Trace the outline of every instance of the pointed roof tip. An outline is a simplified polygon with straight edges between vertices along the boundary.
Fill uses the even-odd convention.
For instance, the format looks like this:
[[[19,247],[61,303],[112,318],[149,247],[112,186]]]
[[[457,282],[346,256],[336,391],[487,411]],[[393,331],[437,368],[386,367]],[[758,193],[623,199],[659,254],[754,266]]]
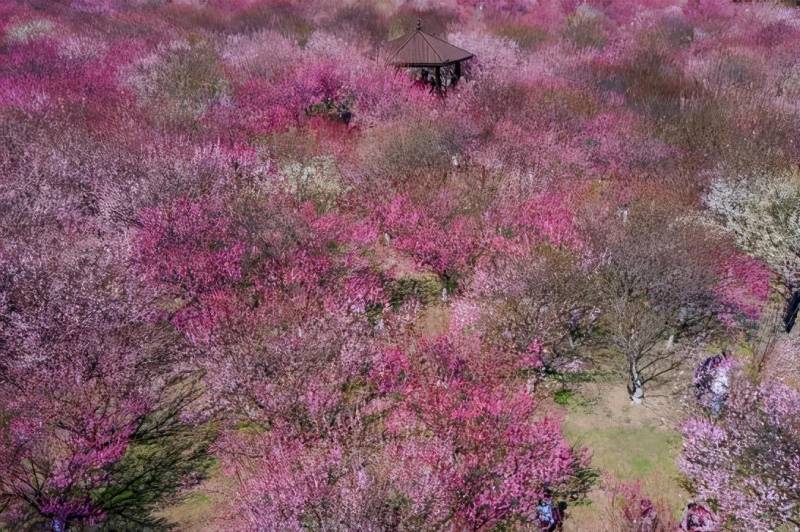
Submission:
[[[422,22],[421,18],[417,18],[416,23],[416,30],[418,30],[418,31],[422,29]]]

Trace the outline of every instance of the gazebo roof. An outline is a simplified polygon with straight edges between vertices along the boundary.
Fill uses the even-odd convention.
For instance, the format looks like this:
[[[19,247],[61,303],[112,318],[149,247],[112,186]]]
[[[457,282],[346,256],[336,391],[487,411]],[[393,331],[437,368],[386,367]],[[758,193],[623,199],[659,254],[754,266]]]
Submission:
[[[387,61],[391,65],[403,67],[423,67],[444,66],[472,58],[473,54],[449,43],[438,37],[423,31],[421,21],[418,20],[415,31],[388,42],[387,47],[389,53]]]

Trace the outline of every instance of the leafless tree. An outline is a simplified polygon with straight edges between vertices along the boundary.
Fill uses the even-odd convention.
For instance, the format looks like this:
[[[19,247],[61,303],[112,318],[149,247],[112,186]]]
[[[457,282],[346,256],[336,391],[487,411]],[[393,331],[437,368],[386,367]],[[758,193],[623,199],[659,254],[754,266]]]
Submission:
[[[713,328],[717,307],[714,289],[716,284],[714,262],[716,243],[702,234],[696,223],[680,216],[675,210],[654,201],[633,205],[626,220],[610,218],[602,223],[593,222],[588,232],[593,256],[598,266],[596,293],[602,309],[601,327],[606,345],[624,358],[628,378],[628,389],[631,399],[638,404],[643,400],[647,383],[678,368],[689,353],[689,347],[707,339]]]

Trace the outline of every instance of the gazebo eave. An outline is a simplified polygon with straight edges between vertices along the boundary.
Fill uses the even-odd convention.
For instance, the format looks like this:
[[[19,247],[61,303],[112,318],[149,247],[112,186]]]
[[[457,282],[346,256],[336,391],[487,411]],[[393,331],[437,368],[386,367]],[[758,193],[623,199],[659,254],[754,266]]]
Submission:
[[[444,67],[449,66],[465,61],[472,59],[475,55],[470,55],[470,56],[456,60],[449,61],[443,62],[413,62],[409,63],[399,62],[394,62],[388,63],[392,66],[404,68],[438,67]]]

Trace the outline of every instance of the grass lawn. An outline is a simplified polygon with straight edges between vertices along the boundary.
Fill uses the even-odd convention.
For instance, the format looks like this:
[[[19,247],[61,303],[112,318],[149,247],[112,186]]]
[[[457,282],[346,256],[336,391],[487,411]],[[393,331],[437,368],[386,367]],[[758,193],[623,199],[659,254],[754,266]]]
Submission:
[[[213,499],[206,493],[202,491],[196,491],[187,496],[180,504],[170,507],[162,512],[163,516],[176,525],[178,530],[208,530],[211,520],[215,514],[215,505]]]
[[[621,480],[637,480],[642,482],[645,492],[668,503],[678,517],[688,501],[688,494],[679,486],[676,459],[680,451],[681,436],[658,414],[667,406],[663,397],[640,406],[631,404],[622,383],[605,383],[589,386],[588,390],[582,390],[587,396],[587,401],[571,402],[567,405],[564,426],[565,433],[571,442],[590,448],[592,452],[592,466],[600,470],[601,478],[609,475]],[[590,495],[591,505],[570,507],[565,529],[577,531],[607,531],[608,496],[599,485]]]
[[[220,465],[215,465],[209,473],[209,477],[200,485],[187,494],[179,503],[165,508],[159,512],[160,516],[164,517],[174,525],[176,530],[183,531],[206,531],[214,529],[214,517],[218,516],[225,487],[231,482],[223,474]]]

